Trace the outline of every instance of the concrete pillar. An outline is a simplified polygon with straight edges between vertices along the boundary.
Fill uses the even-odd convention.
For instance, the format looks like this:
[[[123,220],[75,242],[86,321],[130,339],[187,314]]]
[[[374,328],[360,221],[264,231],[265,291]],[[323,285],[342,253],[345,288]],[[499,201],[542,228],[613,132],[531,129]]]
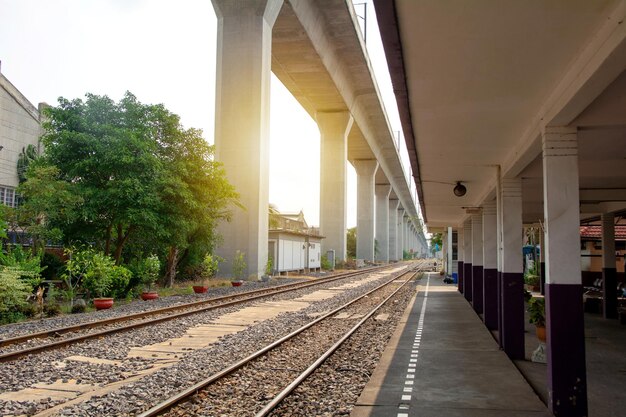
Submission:
[[[378,168],[378,162],[374,159],[369,160],[355,160],[352,162],[357,174],[357,258],[369,261],[374,261],[375,217],[375,200],[374,196],[375,186],[375,175]]]
[[[473,214],[471,217],[472,239],[472,305],[477,314],[483,314],[483,307],[484,303],[483,298],[483,235],[482,214]]]
[[[389,200],[388,208],[389,214],[389,261],[397,261],[402,258],[398,258],[398,209],[400,205],[399,200]]]
[[[353,119],[350,113],[346,111],[338,112],[317,112],[316,119],[321,136],[320,173],[320,234],[325,237],[322,241],[322,254],[329,250],[335,250],[336,261],[344,261],[346,256],[347,204],[347,138],[353,123]]]
[[[603,277],[603,312],[604,318],[611,319],[618,319],[617,288],[617,277],[615,247],[615,221],[613,213],[601,214],[602,230],[602,243],[603,257],[602,255],[603,265],[602,271]]]
[[[405,212],[405,214],[403,218],[403,249],[408,253],[410,252],[409,237],[408,221],[408,217]]]
[[[229,181],[240,195],[240,201],[246,210],[236,209],[231,222],[220,224],[219,231],[223,238],[222,244],[215,252],[227,260],[220,269],[223,274],[230,275],[232,271],[232,260],[237,250],[244,252],[247,265],[246,277],[257,279],[263,273],[267,259],[268,236],[269,152],[269,122],[272,27],[283,4],[283,0],[251,0],[244,3],[221,0],[212,0],[218,21],[216,76],[215,139],[215,159],[222,163]]]
[[[511,359],[524,359],[524,311],[523,288],[523,257],[522,253],[523,239],[522,208],[522,196],[521,179],[501,179],[502,217],[501,221],[502,239],[501,245],[502,249],[501,294],[501,320],[500,335],[503,349]]]
[[[545,258],[546,254],[545,247],[546,240],[544,230],[543,232],[543,227],[540,227],[539,232],[539,271],[538,269],[539,275],[539,290],[542,296],[546,294],[546,263]]]
[[[404,257],[404,216],[405,210],[401,208],[398,211],[397,222],[398,220],[397,226],[398,234],[397,239],[397,243],[398,259],[403,261]]]
[[[498,305],[497,282],[497,214],[496,201],[487,203],[483,204],[483,210],[482,214],[483,220],[482,224],[483,228],[482,232],[483,238],[483,301],[484,299],[483,309],[484,321],[487,328],[491,330],[498,330]]]
[[[391,185],[387,184],[383,185],[375,185],[376,209],[376,240],[378,244],[378,254],[376,254],[376,259],[383,262],[389,262],[390,257],[389,224],[390,226],[389,215],[389,196],[391,192]]]
[[[503,234],[502,227],[502,185],[501,170],[499,166],[497,167],[496,184],[496,227],[497,267],[497,299],[498,321],[498,335],[497,337],[500,348],[503,349],[502,336],[502,290],[501,286],[502,282],[502,250],[503,252],[502,243],[503,240],[502,235]]]
[[[464,282],[465,278],[464,269],[465,254],[464,245],[464,228],[462,223],[458,228],[457,237],[457,246],[458,268],[458,289],[460,293],[464,294]]]
[[[472,287],[473,282],[472,277],[472,233],[471,220],[469,219],[464,222],[464,253],[465,257],[464,268],[464,289],[463,293],[466,299],[470,302],[472,301],[473,292]]]
[[[587,398],[585,353],[580,256],[579,177],[578,169],[577,132],[575,128],[546,127],[542,135],[543,149],[543,190],[546,239],[545,245],[546,279],[546,312],[548,387],[549,396],[548,405],[553,414],[576,417],[587,415]]]
[[[446,265],[446,275],[452,276],[454,272],[453,261],[453,231],[452,227],[447,227],[447,236],[446,240],[448,249],[446,255],[445,259]]]

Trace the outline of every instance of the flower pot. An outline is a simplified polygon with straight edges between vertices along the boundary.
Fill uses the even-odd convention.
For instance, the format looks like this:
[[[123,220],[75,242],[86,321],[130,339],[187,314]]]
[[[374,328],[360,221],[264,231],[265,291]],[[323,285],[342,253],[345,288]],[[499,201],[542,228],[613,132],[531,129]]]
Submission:
[[[113,306],[114,300],[113,298],[95,298],[93,301],[96,310],[102,310],[111,308]]]
[[[536,335],[538,339],[542,342],[545,342],[546,340],[546,328],[543,326],[536,326]]]
[[[151,292],[142,292],[140,296],[143,301],[158,299],[158,293],[154,291],[149,291]]]
[[[241,286],[243,283],[243,281],[231,281],[232,286],[235,287]]]
[[[205,293],[207,292],[209,287],[207,286],[193,286],[193,289],[194,293]]]

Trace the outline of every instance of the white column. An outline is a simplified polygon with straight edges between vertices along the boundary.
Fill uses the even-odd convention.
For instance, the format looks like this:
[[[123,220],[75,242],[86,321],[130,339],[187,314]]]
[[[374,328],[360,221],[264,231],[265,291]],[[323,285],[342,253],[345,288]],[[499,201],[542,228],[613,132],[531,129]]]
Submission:
[[[483,204],[483,229],[482,233],[483,237],[483,293],[484,297],[483,312],[484,321],[487,328],[491,330],[498,330],[498,303],[497,280],[497,215],[496,202],[493,201]]]
[[[336,261],[346,260],[347,201],[347,138],[353,122],[351,114],[345,110],[340,112],[317,112],[316,119],[321,134],[320,176],[320,234],[325,237],[322,241],[322,254],[331,249],[335,251]]]
[[[586,373],[580,256],[579,178],[578,167],[578,141],[576,128],[562,127],[546,127],[543,132],[542,142],[543,148],[543,186],[545,227],[546,305],[548,390],[551,394],[548,405],[554,415],[587,416]]]
[[[398,224],[397,226],[398,218],[398,209],[400,204],[399,200],[389,200],[388,210],[389,212],[389,261],[397,261],[402,258],[398,258]]]
[[[231,275],[231,262],[237,250],[244,252],[247,265],[246,276],[257,279],[263,273],[267,259],[268,235],[269,153],[269,122],[272,27],[283,4],[283,0],[251,0],[244,3],[221,0],[212,0],[218,21],[216,76],[215,140],[215,159],[222,163],[228,179],[240,196],[240,201],[246,210],[236,209],[231,222],[219,224],[219,232],[224,239],[216,252],[227,260],[220,269],[226,275]]]
[[[483,204],[483,249],[483,267],[486,269],[497,269],[497,221],[496,202],[494,201]]]
[[[376,207],[376,240],[378,244],[378,254],[376,254],[376,259],[385,262],[389,262],[390,255],[389,224],[389,196],[391,192],[391,186],[388,184],[375,185]]]
[[[471,216],[472,238],[472,304],[474,309],[478,314],[482,314],[483,310],[483,244],[483,235],[482,214],[474,214]]]
[[[603,296],[604,300],[603,307],[603,317],[609,319],[617,319],[619,316],[618,312],[617,289],[617,275],[616,266],[615,243],[615,218],[613,213],[606,213],[601,215],[602,231],[602,248],[603,254],[602,258],[603,264],[602,270],[603,276]]]
[[[472,262],[473,258],[472,247],[472,236],[471,219],[467,219],[463,224],[464,232],[464,243],[463,241],[465,259],[464,264],[464,290],[463,292],[466,299],[471,302],[473,293],[472,290],[472,286],[473,282],[472,277]]]
[[[454,271],[453,262],[453,231],[452,227],[447,227],[447,243],[448,247],[447,256],[445,259],[446,263],[447,261],[446,273],[451,277]]]
[[[502,315],[501,337],[504,350],[511,359],[524,359],[524,312],[523,289],[523,261],[522,257],[523,237],[522,210],[522,188],[521,179],[501,179],[502,221],[502,279],[501,283]]]
[[[357,258],[369,261],[374,261],[375,220],[375,200],[374,196],[375,186],[375,175],[378,168],[378,162],[374,159],[370,160],[354,160],[352,162],[357,174]]]

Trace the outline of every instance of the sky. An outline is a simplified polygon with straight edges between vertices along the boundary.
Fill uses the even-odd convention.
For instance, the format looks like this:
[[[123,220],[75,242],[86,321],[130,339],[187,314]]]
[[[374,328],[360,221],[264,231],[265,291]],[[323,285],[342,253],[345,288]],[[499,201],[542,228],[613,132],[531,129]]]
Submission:
[[[213,144],[215,95],[216,19],[211,0],[0,0],[0,50],[1,72],[36,106],[40,101],[56,106],[58,97],[83,98],[86,93],[106,95],[117,101],[127,91],[131,91],[142,103],[162,103],[171,111],[179,115],[184,126],[203,129],[205,140]],[[319,175],[320,135],[316,124],[278,80],[273,75],[271,81],[270,136],[270,200],[281,212],[296,212],[303,210],[309,225],[319,225]],[[369,0],[367,4],[354,6],[358,15],[362,17],[367,6],[367,43],[370,56],[389,115],[392,131],[400,130],[399,119],[376,24],[373,6]],[[348,163],[348,227],[356,226],[356,173]],[[403,146],[404,167],[408,167],[408,156]]]

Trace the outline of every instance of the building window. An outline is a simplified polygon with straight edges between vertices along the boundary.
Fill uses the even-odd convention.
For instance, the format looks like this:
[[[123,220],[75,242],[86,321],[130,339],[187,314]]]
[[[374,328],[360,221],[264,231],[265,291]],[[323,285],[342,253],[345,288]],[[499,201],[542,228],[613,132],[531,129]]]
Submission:
[[[15,189],[10,187],[6,187],[0,186],[0,203],[13,208],[17,207],[17,200],[16,196]]]

